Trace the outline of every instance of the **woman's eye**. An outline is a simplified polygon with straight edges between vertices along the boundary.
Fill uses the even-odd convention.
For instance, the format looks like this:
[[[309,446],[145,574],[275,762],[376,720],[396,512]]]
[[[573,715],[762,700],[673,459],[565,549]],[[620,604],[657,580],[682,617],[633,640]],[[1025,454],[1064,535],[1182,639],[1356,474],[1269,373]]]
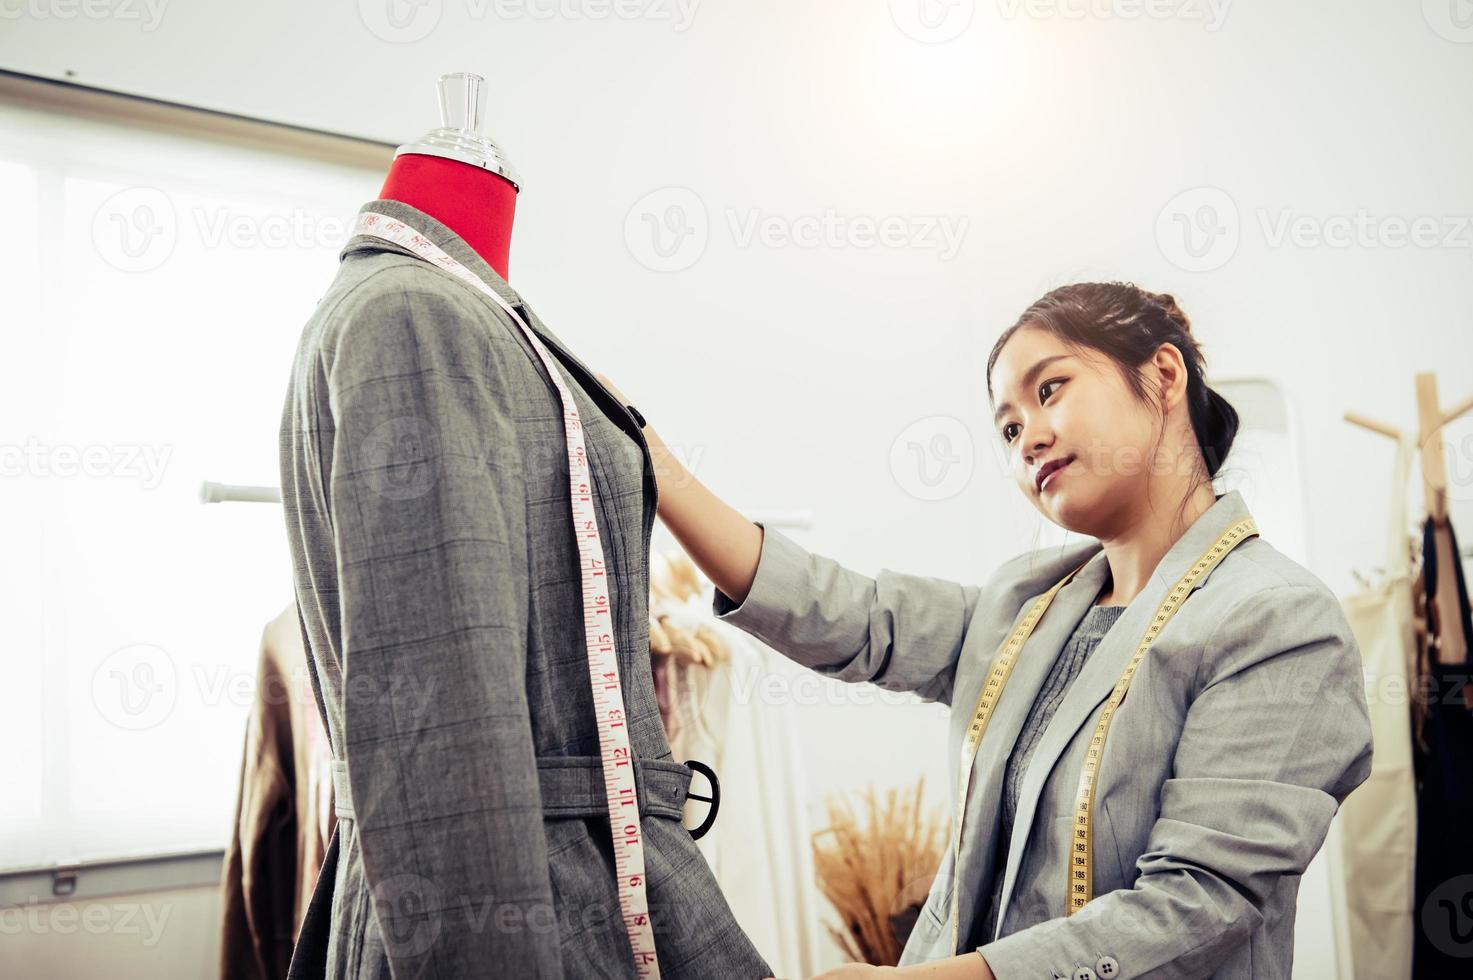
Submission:
[[[1040,385],[1040,404],[1044,403],[1049,399],[1041,393],[1052,386],[1062,385],[1066,379],[1059,378],[1049,380]],[[1000,434],[1005,444],[1011,442],[1013,437],[1009,435],[1010,431],[1017,423],[1009,423],[1001,429]]]

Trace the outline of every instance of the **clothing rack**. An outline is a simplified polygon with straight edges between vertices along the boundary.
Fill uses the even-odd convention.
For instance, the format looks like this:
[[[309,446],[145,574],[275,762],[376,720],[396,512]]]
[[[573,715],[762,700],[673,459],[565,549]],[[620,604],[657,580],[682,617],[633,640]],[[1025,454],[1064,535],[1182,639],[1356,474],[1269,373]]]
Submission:
[[[227,484],[213,481],[204,481],[201,486],[200,495],[201,502],[206,504],[228,502],[281,503],[280,487]],[[804,530],[812,527],[813,520],[811,511],[804,510],[782,511],[755,510],[745,513],[748,519],[765,525],[789,529]]]
[[[1447,471],[1441,440],[1437,436],[1442,428],[1473,409],[1473,395],[1467,398],[1446,413],[1440,407],[1435,372],[1422,372],[1415,376],[1418,411],[1418,429],[1414,434],[1355,412],[1344,412],[1345,420],[1392,439],[1410,448],[1414,446],[1420,453],[1427,516],[1440,523],[1447,521]],[[1463,555],[1473,557],[1466,549]]]

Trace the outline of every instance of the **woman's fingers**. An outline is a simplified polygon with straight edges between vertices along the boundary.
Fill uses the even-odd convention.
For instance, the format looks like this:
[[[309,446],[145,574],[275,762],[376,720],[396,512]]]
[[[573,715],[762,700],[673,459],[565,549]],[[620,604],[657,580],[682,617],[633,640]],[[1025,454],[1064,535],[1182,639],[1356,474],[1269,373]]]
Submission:
[[[619,400],[622,404],[628,404],[629,400],[619,388],[605,375],[599,372],[595,372],[595,376],[597,380],[612,392]]]

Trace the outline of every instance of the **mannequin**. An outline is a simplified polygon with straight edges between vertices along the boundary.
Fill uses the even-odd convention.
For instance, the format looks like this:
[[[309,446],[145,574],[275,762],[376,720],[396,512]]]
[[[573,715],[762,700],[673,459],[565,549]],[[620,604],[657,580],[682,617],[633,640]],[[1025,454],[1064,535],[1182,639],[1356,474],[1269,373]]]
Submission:
[[[481,134],[483,78],[466,72],[443,75],[438,85],[443,126],[415,143],[400,147],[385,180],[379,197],[408,204],[439,220],[463,239],[504,279],[509,281],[509,254],[516,201],[520,187],[516,174],[498,146]]]
[[[460,72],[439,79],[441,126],[399,150],[378,198],[363,205],[334,277],[302,331],[283,408],[279,442],[283,507],[301,627],[318,708],[331,743],[336,827],[294,949],[287,980],[383,980],[396,975],[661,978],[766,977],[773,973],[735,918],[682,819],[692,769],[674,760],[660,717],[649,656],[649,540],[656,513],[654,470],[639,421],[556,336],[506,280],[518,178],[497,145],[480,133],[483,79]],[[584,542],[573,523],[586,502],[614,585],[596,608],[585,606]],[[571,408],[585,454],[569,454]],[[596,693],[589,667],[610,659],[602,681]],[[590,608],[602,630],[590,647]],[[638,891],[623,922],[626,886]],[[606,764],[622,785],[609,794]],[[575,484],[574,458],[588,479]]]

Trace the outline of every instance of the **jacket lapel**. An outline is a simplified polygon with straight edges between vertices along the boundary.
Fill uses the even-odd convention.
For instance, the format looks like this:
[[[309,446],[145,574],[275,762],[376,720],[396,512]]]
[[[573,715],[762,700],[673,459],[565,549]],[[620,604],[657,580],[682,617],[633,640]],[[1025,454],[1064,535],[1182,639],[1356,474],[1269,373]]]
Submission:
[[[517,308],[537,336],[568,369],[580,375],[579,383],[591,392],[598,392],[618,410],[605,413],[643,447],[648,457],[648,449],[642,432],[622,404],[543,322],[510,284],[454,231],[430,215],[405,203],[390,199],[377,199],[362,206],[359,212],[372,211],[400,220],[415,229],[477,276],[510,306]],[[356,251],[393,251],[408,255],[414,253],[377,237],[360,235],[350,239],[340,254],[340,259]],[[514,332],[541,374],[542,366],[520,331]],[[552,389],[551,379],[545,379]]]
[[[1200,516],[1162,558],[1144,590],[1134,598],[1087,659],[1041,737],[1019,789],[1018,807],[1010,840],[997,925],[1000,930],[1044,786],[1061,755],[1087,720],[1094,725],[1094,714],[1114,688],[1165,596],[1224,530],[1250,515],[1240,493],[1235,490],[1219,496],[1215,504]],[[1107,557],[1102,546],[1086,567],[1057,596],[1025,648],[1025,654],[1038,644],[1039,659],[1052,663],[1097,596],[1108,574]],[[1032,696],[1019,696],[1010,711],[1024,716],[1031,707]],[[1061,871],[1058,884],[1058,914],[1063,916],[1066,882]],[[1016,694],[1027,693],[1008,690],[999,703],[999,708]],[[1192,593],[1206,582],[1211,573],[1193,582]],[[1042,680],[1032,688],[1035,694]]]
[[[1007,760],[1055,658],[1103,585],[1108,569],[1100,543],[1092,539],[1055,552],[1050,550],[1028,569],[1029,592],[1003,637],[1009,636],[1035,601],[1094,552],[1088,563],[1056,596],[1018,656],[1003,693],[986,728],[973,763],[963,838],[960,842],[958,866],[967,872],[956,877],[958,921],[962,926],[958,941],[965,943],[966,923],[971,922],[979,901],[987,901],[995,872],[993,839],[1000,830],[1001,808]],[[997,650],[986,650],[987,662],[977,668],[975,681],[954,703],[954,711],[966,711],[968,721]]]

